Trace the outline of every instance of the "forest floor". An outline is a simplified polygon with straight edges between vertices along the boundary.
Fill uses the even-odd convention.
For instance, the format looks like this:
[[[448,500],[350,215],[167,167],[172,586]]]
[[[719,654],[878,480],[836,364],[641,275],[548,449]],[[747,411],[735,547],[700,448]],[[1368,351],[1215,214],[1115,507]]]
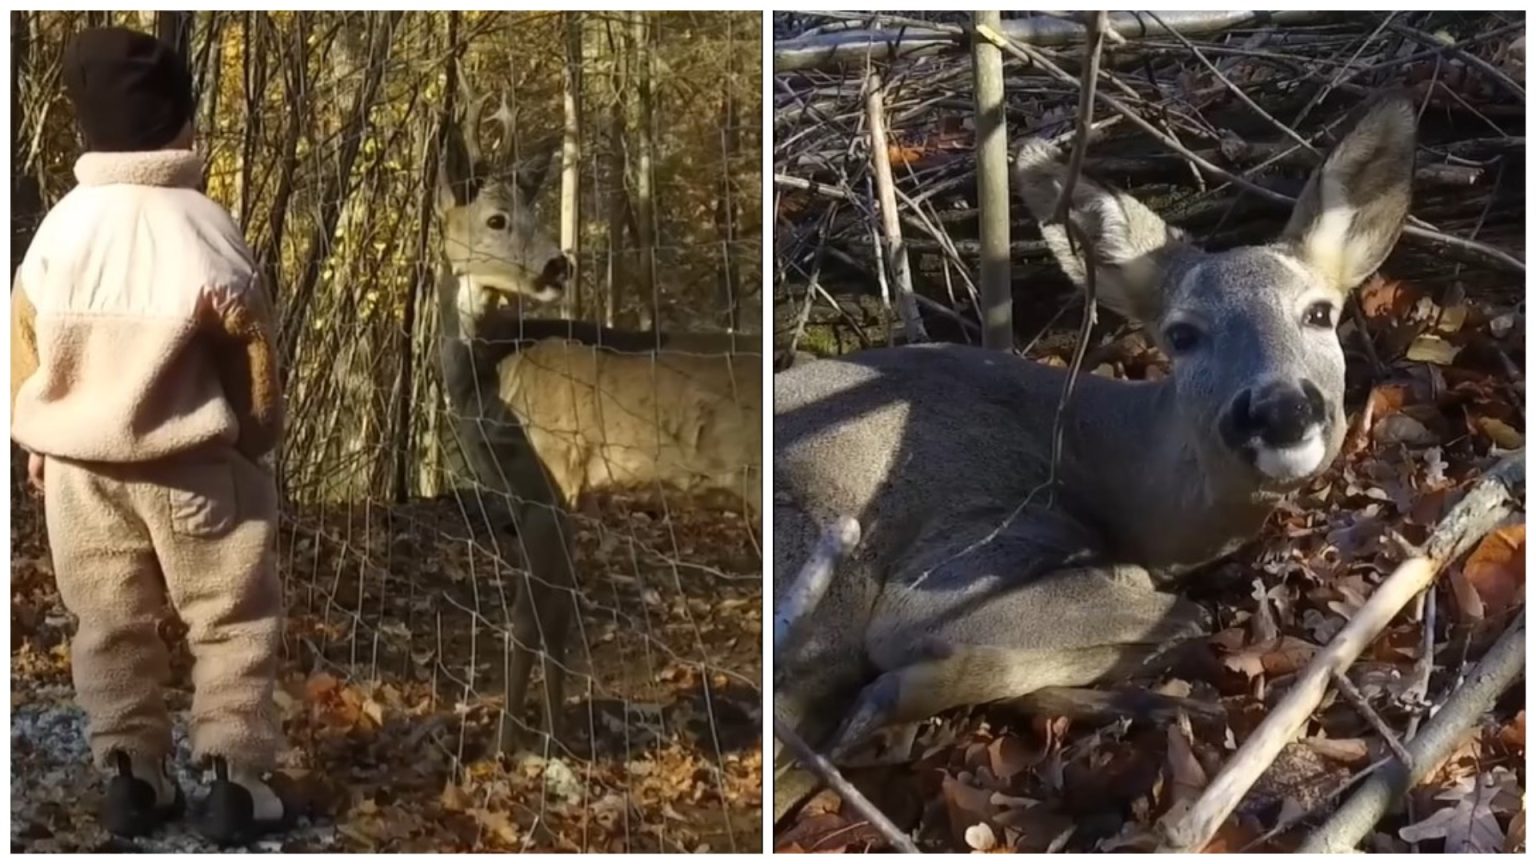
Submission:
[[[1220,707],[1222,722],[1147,723],[1125,719],[1106,724],[1027,714],[1005,703],[948,712],[923,725],[915,742],[900,750],[869,748],[846,775],[926,851],[1136,851],[1156,846],[1158,820],[1197,795],[1287,690],[1294,677],[1416,544],[1421,544],[1467,488],[1503,454],[1524,445],[1524,342],[1519,283],[1446,307],[1409,284],[1376,278],[1359,293],[1365,326],[1382,366],[1373,370],[1352,321],[1340,329],[1350,361],[1350,429],[1341,458],[1271,518],[1260,537],[1228,559],[1186,581],[1216,614],[1217,630],[1200,652],[1154,689]],[[1438,710],[1474,664],[1524,608],[1525,536],[1523,512],[1499,526],[1436,580],[1434,610],[1424,616],[1409,605],[1350,669],[1350,678],[1399,737]],[[1405,808],[1386,817],[1362,848],[1380,852],[1433,851],[1494,852],[1524,849],[1524,687],[1518,683],[1409,794]],[[1205,851],[1291,851],[1362,774],[1390,755],[1384,739],[1352,704],[1332,694],[1244,800]],[[832,791],[822,791],[776,827],[774,846],[779,851],[868,851],[888,848],[885,839]],[[1137,331],[1106,341],[1085,372],[1139,380],[1164,376],[1168,363]],[[1071,337],[1041,343],[1034,358],[1065,366]]]
[[[582,625],[568,655],[566,723],[578,730],[584,756],[525,733],[526,747],[507,748],[500,675],[511,582],[500,577],[452,500],[363,506],[285,518],[279,544],[289,616],[277,695],[288,746],[280,759],[301,816],[295,830],[251,845],[251,851],[410,851],[755,852],[761,849],[761,549],[739,515],[685,505],[656,509],[616,499],[605,503],[601,520],[580,519],[575,547],[583,604]],[[89,764],[84,715],[73,703],[68,651],[74,621],[59,601],[36,499],[12,495],[12,851],[213,851],[184,823],[131,843],[112,839],[96,823],[102,783]],[[186,732],[191,662],[179,622],[169,612],[161,630],[172,652],[172,681],[166,693],[176,723],[174,772],[190,798],[206,788],[191,769]]]

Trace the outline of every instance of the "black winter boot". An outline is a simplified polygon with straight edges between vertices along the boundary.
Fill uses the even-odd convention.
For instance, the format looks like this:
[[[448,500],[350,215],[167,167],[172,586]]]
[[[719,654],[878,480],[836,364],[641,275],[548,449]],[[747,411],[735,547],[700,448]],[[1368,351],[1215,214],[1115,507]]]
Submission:
[[[258,772],[231,766],[224,757],[213,757],[211,761],[215,776],[208,795],[197,809],[196,824],[199,832],[207,839],[220,846],[244,845],[265,834],[284,829],[288,824],[288,808]]]
[[[135,759],[121,750],[114,750],[109,755],[117,773],[108,781],[100,815],[103,826],[113,835],[128,838],[150,834],[164,823],[181,817],[185,808],[185,800],[179,787],[164,770],[163,760]]]

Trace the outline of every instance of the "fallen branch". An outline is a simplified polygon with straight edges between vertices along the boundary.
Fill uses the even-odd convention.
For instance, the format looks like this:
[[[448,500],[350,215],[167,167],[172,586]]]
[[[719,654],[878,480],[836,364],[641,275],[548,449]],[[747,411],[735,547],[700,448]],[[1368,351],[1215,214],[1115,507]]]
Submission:
[[[887,268],[896,284],[896,306],[909,343],[927,342],[928,338],[914,299],[909,256],[903,242],[887,139],[884,105],[884,86],[877,73],[871,77],[866,101],[871,152],[886,249]]]
[[[907,834],[903,832],[839,772],[831,762],[813,750],[795,731],[792,725],[780,717],[775,710],[774,717],[774,735],[791,750],[800,764],[815,774],[856,811],[861,815],[899,852],[916,854],[920,851]]]
[[[1410,755],[1405,749],[1398,735],[1373,708],[1366,697],[1355,686],[1345,674],[1333,673],[1333,682],[1337,690],[1376,731],[1383,739],[1389,750],[1406,765],[1412,765],[1413,761]]]
[[[1523,608],[1514,622],[1482,659],[1442,708],[1407,746],[1413,768],[1396,758],[1374,774],[1320,826],[1311,833],[1298,851],[1304,853],[1351,852],[1387,811],[1389,807],[1445,759],[1462,739],[1464,732],[1478,722],[1521,673],[1525,666],[1524,612]]]
[[[962,29],[935,24],[927,26],[902,26],[883,29],[841,30],[774,42],[774,73],[800,70],[833,68],[837,66],[956,51],[964,46]],[[1118,37],[1139,38],[1162,36],[1172,28],[1185,35],[1206,35],[1231,29],[1264,25],[1307,24],[1336,17],[1337,13],[1290,10],[1278,12],[1224,11],[1166,12],[1156,22],[1142,12],[1115,12],[1108,14],[1109,31]],[[1002,22],[1003,32],[1024,43],[1057,48],[1085,40],[1088,28],[1078,22],[1050,16],[1008,19]]]
[[[1336,636],[1301,671],[1287,694],[1236,752],[1183,816],[1164,825],[1164,851],[1195,851],[1204,847],[1288,742],[1293,742],[1325,695],[1332,675],[1343,673],[1409,601],[1431,585],[1438,571],[1465,551],[1520,504],[1524,486],[1524,449],[1507,457],[1481,478],[1439,525],[1421,555],[1404,562],[1379,587]]]
[[[825,529],[819,541],[775,612],[773,627],[773,648],[776,662],[796,624],[819,604],[829,585],[834,568],[859,542],[861,531],[859,523],[851,517],[843,516]]]

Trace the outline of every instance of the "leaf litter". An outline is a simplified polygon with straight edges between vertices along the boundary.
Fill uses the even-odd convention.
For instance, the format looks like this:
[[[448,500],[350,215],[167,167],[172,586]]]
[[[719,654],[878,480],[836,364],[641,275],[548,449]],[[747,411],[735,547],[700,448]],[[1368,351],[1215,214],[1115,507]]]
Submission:
[[[301,815],[294,831],[252,844],[249,851],[521,851],[642,852],[755,851],[761,847],[761,558],[759,542],[739,515],[679,497],[662,503],[618,493],[603,503],[599,519],[577,518],[576,560],[583,614],[567,658],[566,724],[578,730],[575,751],[522,730],[538,716],[535,706],[513,719],[501,695],[507,613],[515,580],[467,527],[461,506],[450,500],[324,508],[285,515],[278,550],[289,610],[276,700],[288,742],[280,758],[287,795]],[[12,485],[12,851],[213,852],[184,822],[130,843],[110,838],[96,823],[102,783],[89,765],[83,713],[72,703],[68,642],[73,626],[55,588],[37,501]],[[160,628],[172,652],[172,681],[166,692],[175,725],[175,777],[191,798],[206,788],[191,771],[186,731],[191,663],[180,622],[170,613]],[[538,671],[529,692],[541,692]]]

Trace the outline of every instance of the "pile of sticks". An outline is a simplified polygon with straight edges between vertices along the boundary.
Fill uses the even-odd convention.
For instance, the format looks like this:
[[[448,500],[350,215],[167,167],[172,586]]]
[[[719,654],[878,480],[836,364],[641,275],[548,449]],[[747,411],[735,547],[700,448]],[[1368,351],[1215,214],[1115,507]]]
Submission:
[[[1418,283],[1518,293],[1523,282],[1524,26],[1521,13],[1142,12],[1109,14],[1099,34],[1086,14],[1004,13],[996,27],[977,26],[969,13],[908,14],[780,13],[775,20],[774,136],[776,304],[791,311],[779,335],[802,329],[817,303],[830,310],[849,294],[883,294],[897,311],[904,302],[971,341],[980,341],[982,304],[976,278],[985,195],[977,188],[977,142],[1000,115],[1010,150],[1024,136],[1044,137],[1070,149],[1082,125],[1089,139],[1082,170],[1130,191],[1214,249],[1273,236],[1337,125],[1365,98],[1387,88],[1408,88],[1421,108],[1419,163],[1412,220],[1396,255]],[[1011,208],[1008,254],[1015,303],[1054,284],[1065,291],[1031,222],[1017,205]],[[1000,112],[981,103],[977,45],[993,45],[1003,58]],[[1090,105],[1081,105],[1089,80],[1096,91]],[[1084,51],[1090,37],[1103,42],[1097,52]],[[1097,74],[1084,74],[1094,54]]]

